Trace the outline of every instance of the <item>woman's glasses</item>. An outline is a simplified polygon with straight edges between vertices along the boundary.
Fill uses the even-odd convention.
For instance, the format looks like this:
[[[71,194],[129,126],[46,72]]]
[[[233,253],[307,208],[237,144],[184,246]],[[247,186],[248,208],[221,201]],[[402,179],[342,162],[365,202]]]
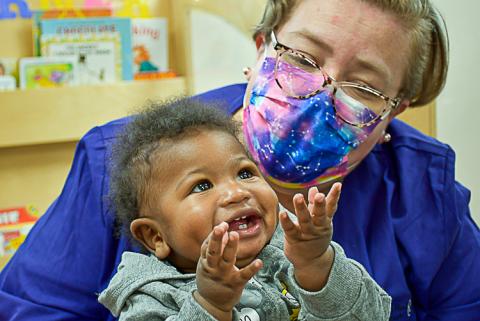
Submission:
[[[332,90],[333,104],[337,115],[345,122],[356,127],[366,127],[387,116],[391,110],[396,108],[401,100],[400,98],[390,98],[379,91],[368,86],[351,82],[338,82],[327,74],[323,68],[318,65],[315,61],[306,55],[296,50],[279,43],[276,38],[273,31],[271,36],[274,48],[277,54],[275,68],[275,79],[278,85],[285,93],[291,97],[299,99],[306,99],[315,95],[324,90]]]

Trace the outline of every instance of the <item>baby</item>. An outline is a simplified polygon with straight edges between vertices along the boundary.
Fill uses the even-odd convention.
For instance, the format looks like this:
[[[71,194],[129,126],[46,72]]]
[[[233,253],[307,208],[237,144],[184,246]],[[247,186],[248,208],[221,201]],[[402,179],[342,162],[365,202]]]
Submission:
[[[277,197],[245,150],[238,137],[238,126],[228,116],[211,106],[206,106],[193,99],[178,99],[162,105],[155,105],[136,115],[119,138],[113,151],[114,164],[111,171],[111,196],[119,222],[136,242],[140,243],[146,254],[125,252],[116,274],[98,300],[122,320],[311,320],[389,320],[391,299],[370,277],[360,264],[346,257],[341,247],[332,241],[332,220],[340,195],[341,184],[335,183],[327,196],[312,187],[306,201],[300,193],[294,196],[296,218],[292,218],[285,212],[280,212]],[[279,220],[282,229],[275,233]]]

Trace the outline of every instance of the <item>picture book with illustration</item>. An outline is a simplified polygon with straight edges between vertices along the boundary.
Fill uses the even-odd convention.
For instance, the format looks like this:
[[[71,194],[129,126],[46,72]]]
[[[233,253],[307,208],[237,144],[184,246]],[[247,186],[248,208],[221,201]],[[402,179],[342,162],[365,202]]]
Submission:
[[[28,233],[38,219],[39,218],[39,214],[35,207],[31,206],[22,206],[24,207],[19,207],[0,209],[0,257],[7,255],[13,255],[18,249],[25,239]]]
[[[131,24],[130,19],[124,18],[107,18],[66,19],[60,19],[42,20],[40,23],[41,33],[41,48],[43,44],[42,39],[52,39],[48,37],[57,36],[59,40],[63,37],[64,40],[70,37],[79,43],[81,39],[89,39],[90,44],[97,39],[97,48],[102,47],[107,48],[105,39],[109,37],[113,33],[117,33],[119,37],[120,41],[121,73],[123,80],[133,80],[132,63]],[[103,37],[104,40],[102,46],[98,45],[103,41],[98,41]],[[77,57],[81,64],[81,57]],[[40,52],[43,52],[43,47]]]
[[[20,58],[20,88],[24,89],[45,88],[58,87],[76,85],[76,59],[71,57],[33,57],[29,58]]]
[[[63,9],[58,9],[40,10],[32,11],[32,26],[33,48],[34,56],[40,56],[40,42],[41,28],[40,24],[41,20],[54,19],[77,18],[107,17],[112,16],[112,8],[65,8]]]
[[[18,78],[17,65],[17,58],[9,58],[5,57],[5,58],[0,57],[0,91],[13,90],[16,88],[17,78]]]
[[[85,35],[56,35],[49,34],[41,36],[41,52],[42,56],[60,57],[72,57],[76,59],[77,63],[77,78],[78,84],[90,84],[111,83],[122,80],[122,68],[121,45],[120,34],[113,32],[104,32],[102,33],[93,33]]]
[[[142,78],[140,74],[165,73],[169,71],[168,60],[168,39],[167,20],[164,18],[136,18],[132,20],[132,37],[133,67],[135,79]]]

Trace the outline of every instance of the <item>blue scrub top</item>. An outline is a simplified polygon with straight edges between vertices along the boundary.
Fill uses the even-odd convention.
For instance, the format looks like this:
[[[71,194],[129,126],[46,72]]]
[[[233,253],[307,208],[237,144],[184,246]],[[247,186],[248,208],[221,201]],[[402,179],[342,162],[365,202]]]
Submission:
[[[422,134],[404,123],[394,120],[387,131],[392,135],[392,142],[376,146],[355,171],[345,179],[339,206],[334,222],[334,240],[341,244],[348,256],[362,263],[375,280],[393,297],[391,320],[480,321],[480,233],[469,213],[470,192],[454,180],[455,155],[450,147]],[[104,289],[115,272],[123,251],[132,249],[124,237],[117,238],[113,226],[114,214],[105,199],[108,189],[108,153],[117,132],[129,121],[127,117],[90,130],[78,144],[73,164],[61,194],[34,227],[24,243],[0,275],[0,320],[115,320],[104,307],[97,302],[97,295]],[[198,96],[201,100],[220,103],[231,114],[242,107],[245,84],[224,87]]]

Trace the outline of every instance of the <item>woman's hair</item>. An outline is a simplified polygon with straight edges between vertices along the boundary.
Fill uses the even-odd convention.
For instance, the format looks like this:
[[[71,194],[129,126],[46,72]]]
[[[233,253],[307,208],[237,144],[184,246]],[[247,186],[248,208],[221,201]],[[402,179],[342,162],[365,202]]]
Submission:
[[[438,96],[445,85],[448,68],[448,56],[449,52],[448,35],[443,18],[430,0],[357,0],[369,3],[384,10],[395,14],[405,26],[410,34],[411,44],[411,55],[409,61],[409,65],[404,83],[400,93],[403,97],[409,99],[412,107],[424,105],[430,102]],[[264,35],[267,42],[270,42],[271,32],[283,25],[294,11],[296,6],[301,0],[267,0],[265,11],[262,19],[255,29],[253,35],[254,39],[260,34]]]
[[[199,130],[218,130],[231,135],[238,139],[239,125],[235,122],[217,106],[204,104],[197,99],[189,98],[177,98],[161,103],[155,102],[148,105],[132,117],[131,121],[118,136],[112,148],[109,171],[110,175],[110,182],[109,201],[116,214],[117,231],[125,234],[135,243],[129,229],[131,222],[142,214],[142,210],[148,209],[153,196],[151,188],[159,178],[155,173],[160,161],[159,156],[164,148],[168,153],[168,148],[183,138],[195,135]],[[175,158],[175,154],[171,158]]]

